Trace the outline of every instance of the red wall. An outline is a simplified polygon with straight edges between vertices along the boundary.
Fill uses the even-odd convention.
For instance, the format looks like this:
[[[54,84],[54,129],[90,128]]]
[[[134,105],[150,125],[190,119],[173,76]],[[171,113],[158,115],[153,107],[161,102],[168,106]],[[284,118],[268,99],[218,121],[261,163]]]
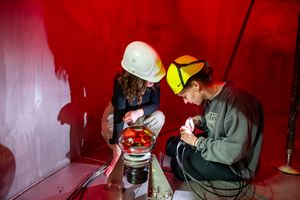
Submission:
[[[189,54],[208,61],[215,69],[216,77],[222,79],[250,2],[243,0],[212,0],[208,1],[190,0],[149,0],[145,1],[137,0],[1,0],[0,7],[0,129],[1,149],[8,149],[6,155],[11,155],[8,160],[13,160],[15,179],[9,180],[12,187],[8,196],[12,196],[66,163],[66,159],[94,148],[105,142],[100,138],[102,112],[111,97],[114,74],[121,69],[120,64],[124,50],[127,44],[135,40],[141,40],[149,43],[158,51],[166,68],[178,56]],[[256,0],[230,72],[228,78],[242,84],[262,101],[267,117],[280,117],[287,118],[289,109],[291,80],[293,67],[299,4],[298,0]],[[163,132],[179,127],[187,116],[197,112],[197,107],[185,105],[181,99],[173,95],[163,78],[161,82],[161,110],[166,114],[166,122]],[[277,133],[276,137],[285,138],[285,133]]]
[[[173,59],[184,54],[190,54],[209,61],[215,68],[217,78],[222,78],[231,55],[250,2],[242,0],[238,1],[234,0],[224,1],[219,0],[207,1],[188,0],[174,1],[165,1],[153,0],[143,1],[133,0],[129,1],[69,0],[54,0],[52,1],[44,1],[45,23],[49,46],[54,56],[56,69],[65,69],[70,77],[71,96],[74,101],[80,100],[82,96],[82,87],[86,87],[88,104],[86,108],[90,111],[91,117],[97,120],[112,92],[112,80],[116,71],[120,69],[120,63],[125,46],[133,40],[143,40],[155,47],[160,54],[166,68]],[[297,8],[300,4],[295,1],[276,1],[260,0],[255,3],[231,69],[228,78],[240,83],[255,94],[264,104],[266,115],[286,115],[289,107],[289,103],[292,67],[293,67],[297,24]],[[161,109],[165,112],[167,119],[166,127],[173,128],[182,119],[187,115],[186,109],[193,111],[196,110],[190,106],[184,107],[182,101],[173,95],[163,79],[162,84],[162,102]]]

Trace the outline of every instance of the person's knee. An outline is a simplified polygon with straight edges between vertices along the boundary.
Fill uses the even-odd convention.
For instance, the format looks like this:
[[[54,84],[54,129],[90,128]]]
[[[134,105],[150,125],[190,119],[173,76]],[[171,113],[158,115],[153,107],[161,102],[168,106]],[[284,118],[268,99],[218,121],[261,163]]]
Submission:
[[[164,116],[163,112],[159,111],[156,111],[153,113],[145,119],[144,124],[149,128],[157,135],[158,135],[163,126],[165,122],[165,114]]]
[[[101,131],[101,134],[103,138],[104,138],[107,143],[109,142],[107,141],[111,138],[112,134],[109,132],[105,131]]]
[[[165,121],[165,116],[163,112],[158,110],[157,112],[156,110],[154,115],[156,120],[157,125],[161,127],[164,125]]]
[[[175,157],[177,153],[177,148],[179,141],[180,143],[180,138],[176,136],[172,136],[169,138],[168,139],[166,143],[166,154],[171,157]]]

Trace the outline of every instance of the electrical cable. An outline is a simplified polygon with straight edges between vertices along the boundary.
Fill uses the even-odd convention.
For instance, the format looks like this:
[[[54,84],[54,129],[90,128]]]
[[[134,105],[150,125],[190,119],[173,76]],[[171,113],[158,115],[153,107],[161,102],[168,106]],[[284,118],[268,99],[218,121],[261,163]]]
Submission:
[[[241,187],[236,188],[232,189],[217,188],[211,185],[208,185],[201,183],[195,179],[189,174],[184,170],[183,169],[184,173],[184,176],[191,189],[193,190],[196,195],[197,193],[197,196],[200,196],[196,191],[190,184],[188,179],[186,177],[187,174],[192,180],[193,181],[197,183],[201,188],[210,193],[221,197],[227,197],[225,198],[233,197],[237,197],[241,192]],[[225,191],[240,190],[236,193],[238,194],[230,195],[222,195],[216,192],[214,192],[204,187],[209,187],[215,190]]]
[[[187,176],[194,182],[203,189],[208,192],[214,195],[227,198],[231,198],[235,197],[235,199],[237,199],[246,187],[249,186],[249,181],[244,179],[242,176],[240,171],[236,169],[234,169],[236,174],[238,175],[238,177],[241,181],[238,182],[238,187],[234,188],[229,188],[229,189],[212,186],[212,184],[208,185],[200,182],[191,175],[184,169],[183,158],[185,150],[186,147],[183,148],[181,158],[182,161],[180,161],[179,154],[179,146],[185,144],[181,141],[180,141],[177,146],[176,152],[177,151],[176,155],[177,162],[180,168],[182,169],[184,177],[189,186],[192,190],[199,198],[203,199],[205,199],[199,195],[196,191],[190,184],[189,179],[188,181]],[[230,195],[223,195],[216,192],[210,191],[212,190],[218,191],[233,191],[238,190],[236,194]],[[250,181],[252,178],[251,170],[246,166],[244,167],[249,171]],[[230,181],[226,181],[224,182],[228,182]],[[210,189],[207,188],[211,188],[211,190]],[[245,195],[244,193],[243,197]]]
[[[193,181],[197,183],[197,184],[201,184],[200,186],[204,185],[203,186],[202,188],[208,192],[213,193],[211,194],[217,195],[223,197],[233,197],[237,196],[241,193],[242,189],[247,185],[242,185],[239,183],[240,186],[236,188],[232,188],[228,189],[220,188],[212,186],[211,184],[209,185],[202,183],[201,183],[195,179],[185,171],[184,170],[185,174],[187,174],[192,180]],[[206,188],[204,188],[204,186],[207,187],[212,188],[214,190],[227,191],[231,191],[238,190],[237,194],[233,195],[220,195],[219,193],[213,192]]]
[[[79,199],[82,199],[85,191],[90,183],[95,180],[98,176],[103,174],[108,165],[106,164],[104,164],[101,166],[93,172],[87,176],[83,182],[75,189],[67,199],[68,200],[74,200],[80,194]]]

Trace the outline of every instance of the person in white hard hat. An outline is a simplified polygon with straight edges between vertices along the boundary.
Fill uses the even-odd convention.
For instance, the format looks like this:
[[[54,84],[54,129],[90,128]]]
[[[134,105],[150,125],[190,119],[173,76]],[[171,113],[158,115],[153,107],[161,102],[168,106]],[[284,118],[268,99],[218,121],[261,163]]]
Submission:
[[[147,43],[139,41],[134,41],[126,47],[121,64],[123,70],[115,76],[114,82],[113,95],[111,101],[105,110],[102,119],[102,135],[110,147],[113,151],[113,158],[109,166],[106,171],[106,175],[109,176],[117,162],[121,154],[121,150],[117,143],[122,130],[128,126],[133,124],[146,126],[153,132],[158,135],[165,121],[165,115],[159,110],[158,110],[160,102],[160,89],[159,82],[166,74],[165,69],[157,52]]]

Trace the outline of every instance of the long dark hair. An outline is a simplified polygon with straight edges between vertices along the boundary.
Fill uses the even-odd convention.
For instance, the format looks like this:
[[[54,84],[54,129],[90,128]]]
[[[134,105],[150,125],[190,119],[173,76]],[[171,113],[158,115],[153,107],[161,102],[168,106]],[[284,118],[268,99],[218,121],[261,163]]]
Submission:
[[[117,74],[116,77],[118,80],[123,90],[124,95],[129,102],[130,103],[132,103],[135,99],[136,98],[138,102],[138,104],[141,104],[142,102],[142,98],[147,88],[147,81],[140,78],[124,70],[122,72]]]

